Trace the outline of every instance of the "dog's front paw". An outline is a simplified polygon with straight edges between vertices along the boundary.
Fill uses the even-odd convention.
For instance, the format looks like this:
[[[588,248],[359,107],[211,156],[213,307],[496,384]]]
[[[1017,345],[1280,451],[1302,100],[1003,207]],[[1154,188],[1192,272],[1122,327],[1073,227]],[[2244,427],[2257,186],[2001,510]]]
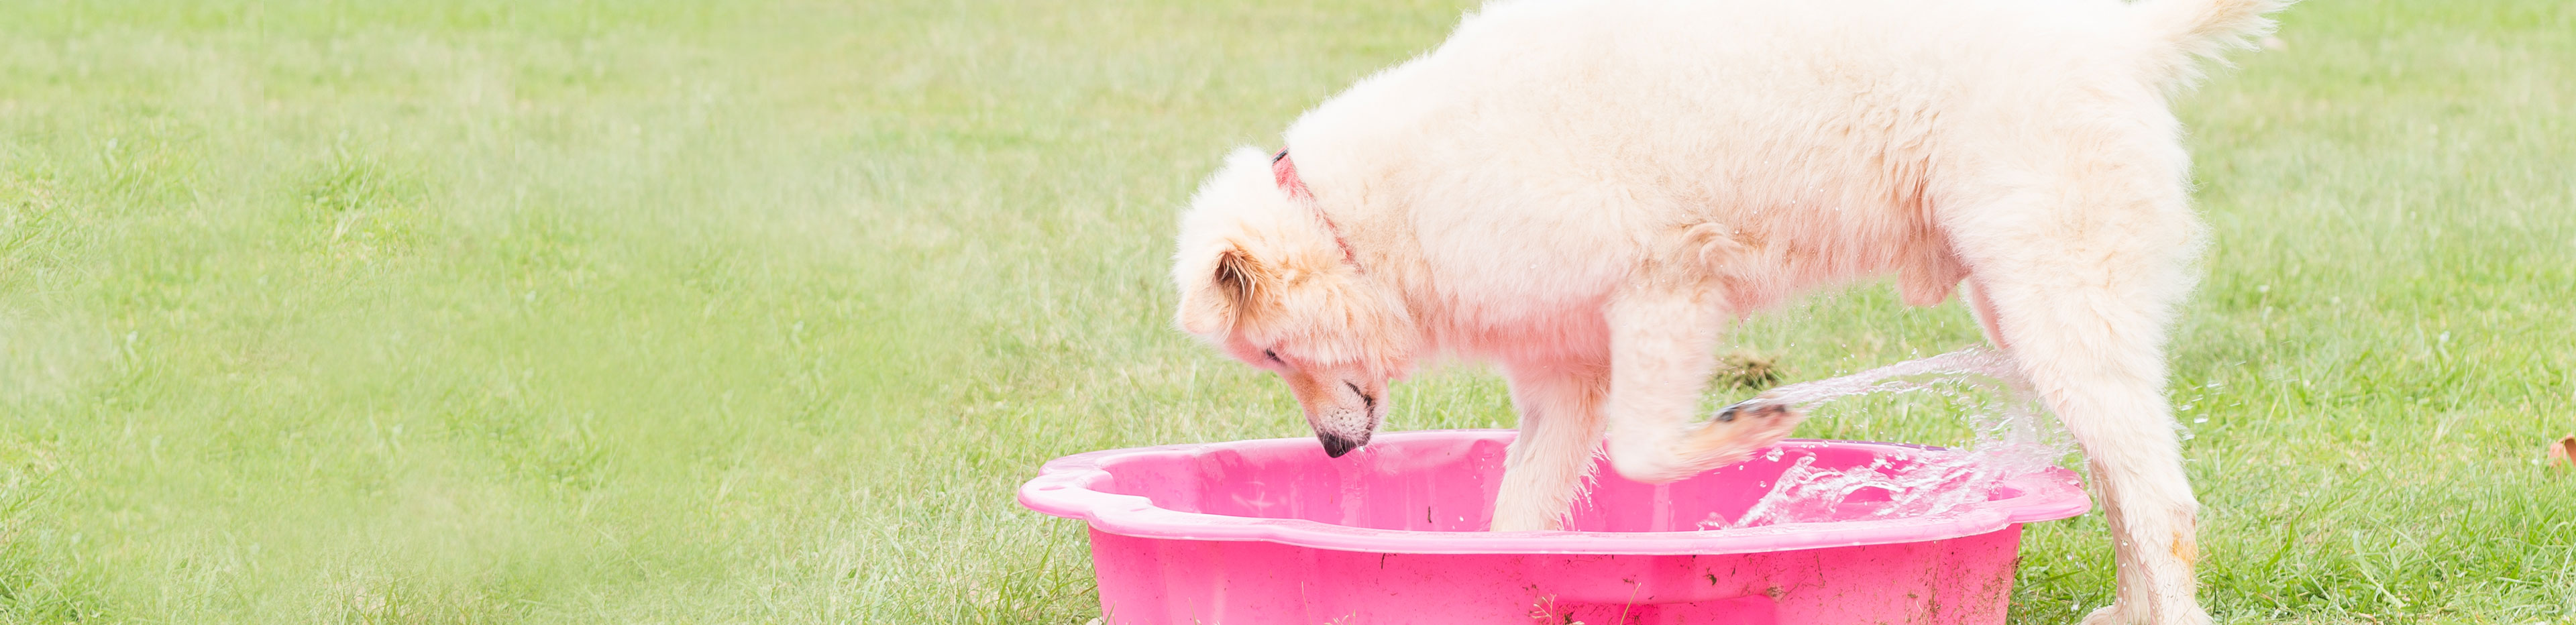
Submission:
[[[1741,461],[1758,451],[1775,445],[1791,433],[1805,415],[1790,404],[1763,398],[1757,398],[1723,408],[1710,420],[1696,425],[1683,440],[1681,445],[1666,456],[1666,464],[1649,467],[1640,462],[1619,465],[1620,474],[1633,479],[1658,483],[1680,479],[1705,470]],[[1622,456],[1614,449],[1613,458],[1616,462]]]
[[[1613,467],[1620,475],[1634,481],[1658,484],[1684,479],[1703,471],[1741,461],[1787,437],[1804,415],[1790,404],[1765,398],[1757,398],[1725,407],[1708,421],[1690,425],[1683,438],[1675,443],[1657,446],[1658,441],[1643,437],[1611,437],[1610,457]]]
[[[2128,605],[2116,603],[2095,610],[2082,620],[2082,625],[2210,625],[2211,619],[2200,606],[2188,604],[2163,610],[2161,614],[2148,614],[2146,610],[2132,610]]]
[[[1800,414],[1787,404],[1762,398],[1757,398],[1726,406],[1715,415],[1714,422],[1722,424],[1743,422],[1750,423],[1767,422],[1781,420],[1795,420]]]
[[[1804,413],[1785,402],[1760,397],[1731,405],[1719,410],[1712,420],[1702,425],[1697,443],[1705,448],[1730,446],[1746,449],[1758,449],[1771,446],[1789,435],[1804,417]]]

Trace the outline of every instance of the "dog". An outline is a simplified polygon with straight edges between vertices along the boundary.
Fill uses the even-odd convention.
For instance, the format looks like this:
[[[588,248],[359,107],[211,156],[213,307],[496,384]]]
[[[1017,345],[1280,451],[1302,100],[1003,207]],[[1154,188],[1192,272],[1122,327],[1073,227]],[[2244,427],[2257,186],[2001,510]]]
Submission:
[[[1600,448],[1626,479],[1663,483],[1744,459],[1790,434],[1800,414],[1758,399],[1700,423],[1692,419],[1725,324],[1810,289],[1890,274],[1908,305],[1935,305],[1960,292],[1989,341],[2009,357],[2084,450],[2117,547],[2116,600],[2087,616],[2086,623],[2200,624],[2209,619],[2195,599],[2195,512],[2164,387],[2166,335],[2206,237],[2188,199],[2188,161],[2169,101],[2199,80],[2199,68],[2268,31],[2280,0],[1827,0],[1819,1],[1500,0],[1468,16],[1436,50],[1364,79],[1306,113],[1284,132],[1285,150],[1236,149],[1200,187],[1182,217],[1174,266],[1179,328],[1285,380],[1328,455],[1364,446],[1387,413],[1387,386],[1429,355],[1447,354],[1497,363],[1521,418],[1492,516],[1492,531],[1559,529]]]

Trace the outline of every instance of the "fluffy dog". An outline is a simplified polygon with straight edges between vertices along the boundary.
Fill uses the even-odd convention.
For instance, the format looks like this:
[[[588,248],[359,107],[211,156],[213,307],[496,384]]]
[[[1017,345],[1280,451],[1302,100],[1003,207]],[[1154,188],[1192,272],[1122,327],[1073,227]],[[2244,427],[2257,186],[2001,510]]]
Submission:
[[[1386,413],[1386,387],[1426,354],[1448,353],[1498,362],[1522,417],[1492,518],[1494,531],[1559,528],[1602,442],[1617,473],[1648,482],[1671,481],[1744,458],[1789,434],[1799,414],[1758,401],[1701,423],[1692,419],[1724,323],[1812,288],[1891,272],[1908,304],[1935,305],[1960,287],[1989,340],[2005,351],[2086,452],[2117,544],[2117,601],[2087,618],[2092,623],[2206,623],[2195,597],[2194,502],[2164,394],[2166,329],[2187,290],[2202,237],[2187,197],[2187,159],[2167,100],[2196,79],[2196,66],[2268,29],[2277,0],[2052,0],[1602,1],[1508,0],[1485,7],[1433,52],[1368,78],[1310,111],[1285,132],[1286,151],[1237,150],[1202,186],[1183,219],[1175,267],[1181,328],[1285,379],[1329,455],[1363,446]]]

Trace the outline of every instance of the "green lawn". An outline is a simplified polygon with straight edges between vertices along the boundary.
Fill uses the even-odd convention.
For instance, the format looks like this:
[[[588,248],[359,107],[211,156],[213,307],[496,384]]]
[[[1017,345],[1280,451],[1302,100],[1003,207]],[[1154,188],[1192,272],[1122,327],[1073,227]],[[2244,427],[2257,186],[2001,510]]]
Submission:
[[[1009,495],[1047,457],[1106,447],[1305,434],[1284,389],[1169,329],[1165,263],[1179,203],[1229,146],[1270,144],[1292,116],[1356,78],[1435,44],[1461,3],[1104,3],[251,0],[11,0],[0,16],[0,622],[945,622],[1080,623],[1097,614],[1079,525],[1021,511]],[[2205,601],[2222,621],[2576,623],[2576,472],[2542,467],[2542,442],[2576,431],[2576,3],[2312,0],[2284,15],[2280,48],[2250,55],[2183,101],[2215,248],[2177,338],[2174,392],[2204,503]],[[1812,379],[1975,343],[1976,329],[1956,304],[1913,311],[1874,284],[1745,322],[1734,347],[1777,356],[1790,379]],[[2015,622],[2063,623],[2109,599],[2109,543],[2098,515],[2033,527],[2026,548]],[[1501,384],[1478,367],[1446,366],[1399,387],[1392,429],[1509,426]],[[1810,422],[1803,435],[1955,443],[1962,424],[1920,411],[1842,410]]]

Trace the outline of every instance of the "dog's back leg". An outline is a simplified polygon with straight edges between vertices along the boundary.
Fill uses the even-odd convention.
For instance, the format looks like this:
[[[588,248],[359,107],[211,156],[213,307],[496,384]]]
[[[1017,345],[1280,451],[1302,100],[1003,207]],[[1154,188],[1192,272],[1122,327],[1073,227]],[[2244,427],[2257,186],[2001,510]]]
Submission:
[[[2115,543],[2117,601],[2087,618],[2088,625],[2141,623],[2195,625],[2209,620],[2195,599],[2195,502],[2182,462],[2166,395],[2165,335],[2178,303],[2191,285],[2187,266],[2195,251],[2198,223],[2189,211],[2181,180],[2179,150],[2167,139],[2145,136],[2125,151],[2090,141],[2029,164],[2008,187],[1961,194],[1985,199],[1946,218],[1956,250],[1972,271],[1971,298],[1992,338],[2018,362],[2045,404],[2061,418],[2086,453]]]
[[[1606,364],[1575,361],[1552,361],[1540,363],[1514,363],[1505,365],[1514,404],[1520,415],[1519,434],[1509,448],[1491,527],[1495,531],[1542,530],[1562,529],[1565,516],[1591,472],[1602,432],[1601,401],[1607,391]]]

